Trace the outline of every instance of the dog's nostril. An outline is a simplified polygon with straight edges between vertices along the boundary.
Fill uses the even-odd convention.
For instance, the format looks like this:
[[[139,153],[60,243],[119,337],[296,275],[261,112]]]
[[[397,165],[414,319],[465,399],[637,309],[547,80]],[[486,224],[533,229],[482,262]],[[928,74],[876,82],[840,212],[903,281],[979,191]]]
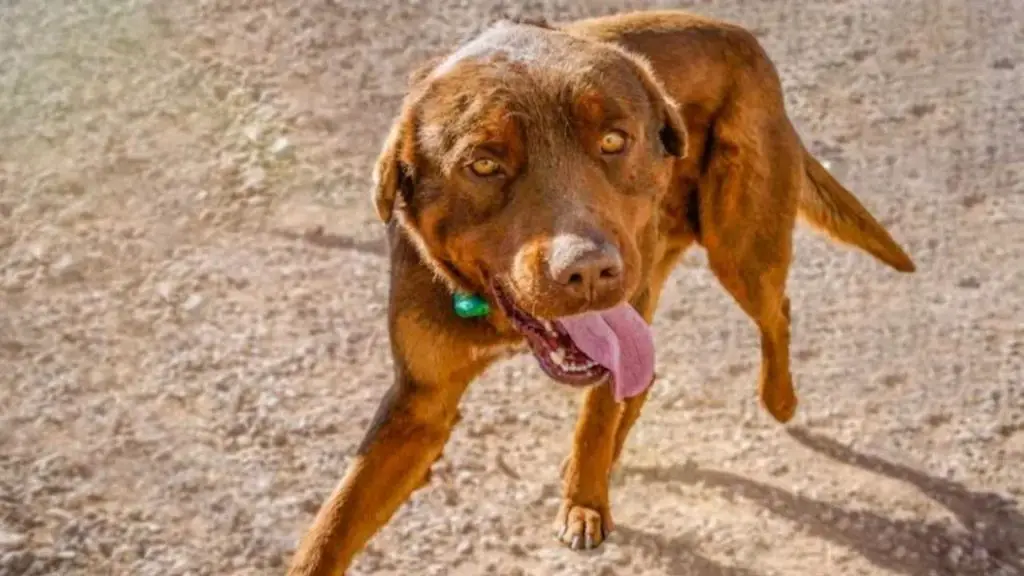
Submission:
[[[551,278],[574,294],[595,296],[595,290],[612,290],[620,283],[623,272],[623,263],[618,249],[611,243],[577,235],[567,235],[555,237],[548,257],[549,271]]]

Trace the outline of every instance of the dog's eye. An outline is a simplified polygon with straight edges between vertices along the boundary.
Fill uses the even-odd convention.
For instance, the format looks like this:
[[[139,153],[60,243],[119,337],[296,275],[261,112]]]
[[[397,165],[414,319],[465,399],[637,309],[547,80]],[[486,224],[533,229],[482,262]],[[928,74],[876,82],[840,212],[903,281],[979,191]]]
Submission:
[[[602,153],[607,154],[616,154],[620,153],[625,149],[627,142],[626,136],[621,131],[611,131],[604,134],[601,140],[600,147]]]
[[[472,172],[476,175],[482,177],[495,176],[500,170],[500,166],[496,161],[485,158],[481,158],[471,163],[469,167]]]

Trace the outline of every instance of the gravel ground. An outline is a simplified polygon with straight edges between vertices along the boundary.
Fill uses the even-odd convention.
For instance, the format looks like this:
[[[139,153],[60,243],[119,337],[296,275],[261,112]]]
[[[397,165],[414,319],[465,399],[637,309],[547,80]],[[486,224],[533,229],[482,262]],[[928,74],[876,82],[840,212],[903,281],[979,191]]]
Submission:
[[[343,472],[390,376],[383,311],[386,289],[382,237],[368,198],[370,169],[413,65],[452,46],[505,11],[560,19],[641,7],[683,7],[733,20],[755,30],[781,71],[792,116],[805,140],[909,248],[920,269],[915,276],[896,275],[867,258],[800,231],[792,276],[794,373],[803,404],[792,427],[777,426],[756,405],[757,348],[755,329],[714,281],[695,250],[667,286],[657,321],[660,380],[627,449],[611,495],[618,530],[601,550],[583,554],[563,549],[549,536],[558,501],[557,468],[567,449],[579,397],[545,379],[526,357],[497,366],[470,390],[459,427],[429,488],[416,494],[360,557],[351,575],[665,574],[706,576],[935,575],[1002,576],[1024,574],[1024,30],[1024,4],[1017,0],[539,1],[200,0],[184,4],[146,0],[0,0],[0,575],[89,574],[176,575],[281,574],[297,540]]]

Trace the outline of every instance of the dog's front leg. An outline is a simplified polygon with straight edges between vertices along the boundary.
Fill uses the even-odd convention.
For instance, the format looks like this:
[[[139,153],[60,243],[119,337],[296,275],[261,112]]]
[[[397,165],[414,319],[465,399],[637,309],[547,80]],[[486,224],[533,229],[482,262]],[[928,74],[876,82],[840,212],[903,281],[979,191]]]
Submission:
[[[323,505],[296,552],[289,572],[289,576],[340,576],[351,563],[353,558],[417,488],[425,483],[431,465],[440,456],[458,416],[458,404],[466,388],[494,359],[492,352],[474,346],[489,333],[481,326],[453,327],[449,313],[438,303],[424,303],[422,284],[406,283],[412,286],[407,289],[402,284],[392,303],[392,334],[396,380],[383,399],[344,479]],[[407,297],[404,289],[420,297]]]
[[[572,452],[563,464],[563,502],[555,523],[556,536],[565,544],[574,549],[590,549],[599,546],[613,527],[609,501],[609,479],[615,453],[616,430],[622,414],[622,406],[616,403],[610,386],[602,385],[587,390],[574,435]]]
[[[621,452],[630,428],[634,424],[647,397],[649,389],[621,403],[615,402],[611,385],[601,385],[587,390],[575,430],[571,453],[563,462],[561,470],[563,485],[563,502],[555,522],[555,534],[563,543],[576,550],[597,548],[614,528],[610,509],[609,486],[611,471]],[[677,258],[685,248],[685,243],[665,265],[656,270],[651,285],[634,299],[633,305],[645,320],[650,324],[660,293],[662,284],[671,268],[671,261]]]
[[[455,419],[458,396],[445,387],[424,386],[400,378],[383,399],[355,459],[342,482],[323,505],[297,551],[289,572],[289,576],[340,576],[350,564],[354,556],[387,521],[416,488],[423,485],[432,463],[440,456]]]

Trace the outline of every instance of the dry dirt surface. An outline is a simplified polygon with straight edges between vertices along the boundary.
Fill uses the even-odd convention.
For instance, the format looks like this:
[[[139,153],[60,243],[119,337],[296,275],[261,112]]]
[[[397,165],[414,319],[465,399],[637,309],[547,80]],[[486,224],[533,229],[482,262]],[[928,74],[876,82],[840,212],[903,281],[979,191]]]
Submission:
[[[606,545],[590,554],[564,550],[550,535],[558,500],[557,468],[567,449],[580,396],[546,380],[528,357],[497,365],[468,393],[462,421],[428,488],[416,494],[360,556],[350,575],[657,575],[733,576],[930,575],[1006,576],[1024,574],[1024,7],[1022,0],[611,1],[388,0],[0,0],[0,575],[281,575],[298,539],[345,468],[391,375],[383,308],[387,286],[382,232],[368,198],[370,168],[414,64],[451,47],[504,12],[563,19],[640,7],[682,7],[732,20],[754,29],[781,71],[792,116],[805,140],[891,229],[919,263],[916,276],[897,275],[868,258],[800,230],[792,278],[794,374],[803,404],[792,426],[778,426],[756,406],[758,353],[755,329],[712,278],[695,250],[669,282],[656,322],[661,378],[616,473],[611,500],[618,529]]]

